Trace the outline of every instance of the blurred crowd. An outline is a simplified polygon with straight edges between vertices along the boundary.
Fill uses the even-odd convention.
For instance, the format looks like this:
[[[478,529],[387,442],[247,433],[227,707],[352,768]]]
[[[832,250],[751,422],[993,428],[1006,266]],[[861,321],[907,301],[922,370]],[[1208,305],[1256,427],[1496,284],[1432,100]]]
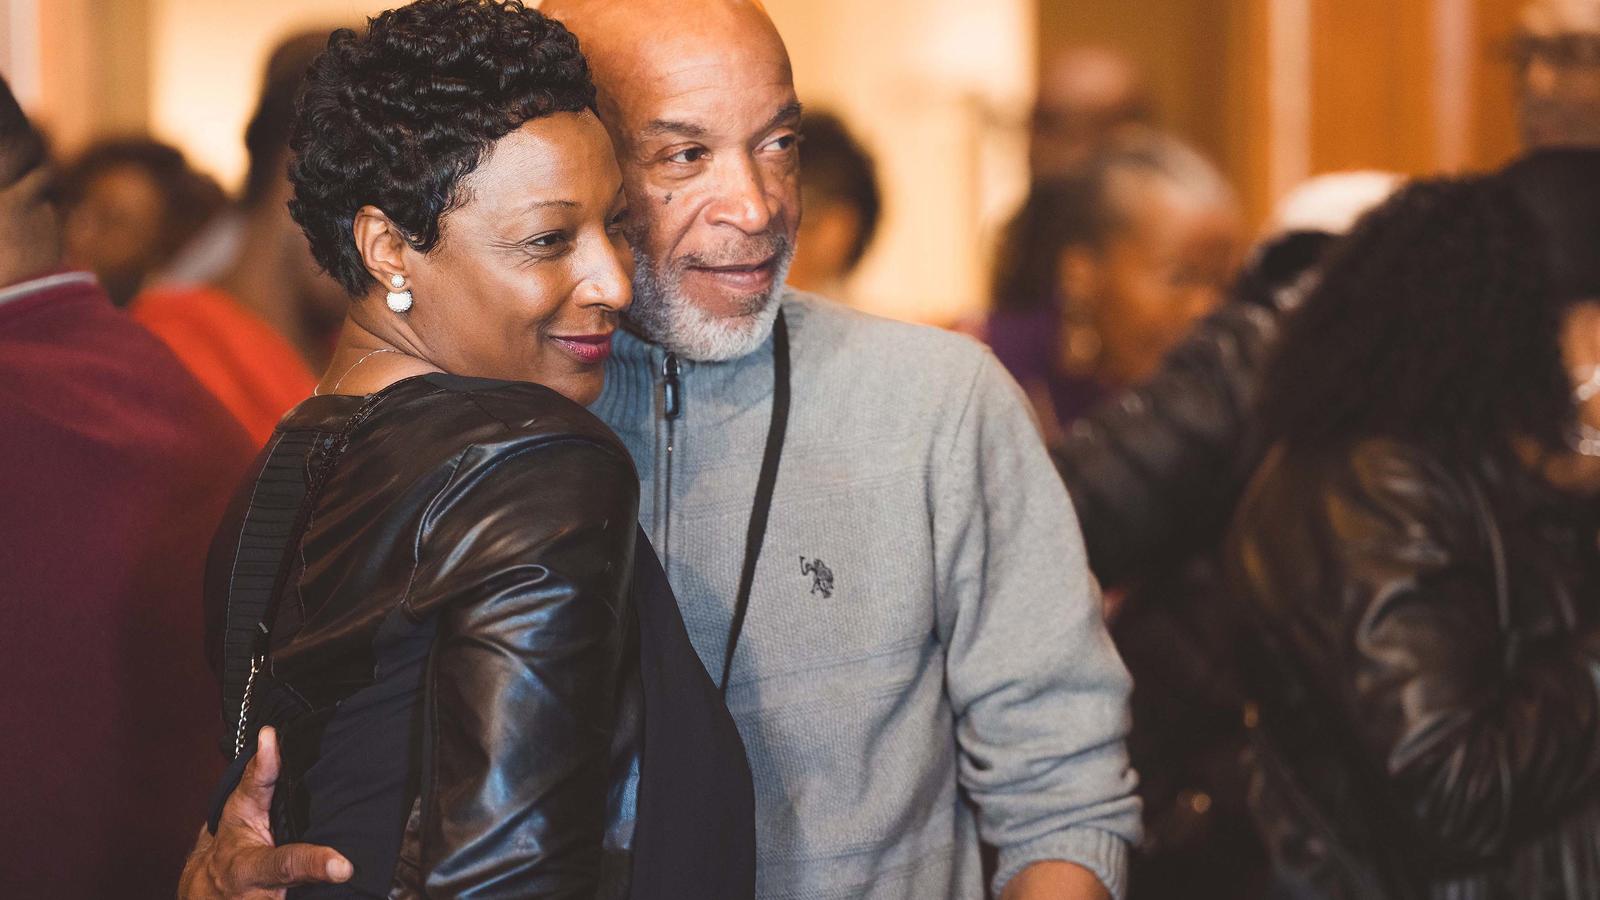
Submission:
[[[1289,192],[1256,231],[1219,166],[1163,127],[1137,65],[1113,47],[1077,47],[1044,61],[1027,135],[1031,183],[998,236],[985,315],[960,328],[985,342],[1021,386],[1075,505],[1112,634],[1134,680],[1130,750],[1139,777],[1146,835],[1132,863],[1130,897],[1578,897],[1600,892],[1600,277],[1600,0],[1532,0],[1515,47],[1524,156],[1500,172],[1423,179],[1376,171],[1323,174]],[[60,804],[103,810],[103,834],[70,825],[4,829],[7,858],[51,858],[61,842],[93,847],[84,865],[113,867],[134,896],[155,896],[181,863],[216,771],[214,720],[181,709],[215,710],[203,662],[172,650],[171,634],[201,639],[203,625],[183,586],[198,578],[211,532],[248,462],[328,366],[348,297],[316,264],[289,210],[290,135],[300,78],[327,40],[323,31],[291,36],[272,54],[246,134],[250,171],[234,197],[176,148],[144,136],[103,141],[57,163],[51,188],[61,224],[5,220],[0,237],[0,422],[37,424],[1,433],[0,592],[62,601],[0,641],[0,790],[18,821],[52,822]],[[789,284],[842,302],[885,217],[872,152],[838,116],[806,109],[800,182],[805,209]],[[40,258],[68,298],[49,315],[6,295]],[[66,704],[112,722],[121,744],[47,711]],[[37,640],[53,631],[92,635],[68,654]],[[122,314],[84,298],[89,272]],[[152,482],[182,481],[152,506]],[[160,703],[123,703],[126,685]]]

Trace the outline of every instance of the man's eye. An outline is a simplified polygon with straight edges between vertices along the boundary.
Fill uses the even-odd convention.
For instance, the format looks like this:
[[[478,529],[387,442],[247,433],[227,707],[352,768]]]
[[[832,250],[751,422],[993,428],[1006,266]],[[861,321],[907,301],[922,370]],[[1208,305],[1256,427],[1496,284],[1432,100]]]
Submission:
[[[798,135],[794,134],[788,134],[779,137],[770,142],[767,146],[771,149],[781,152],[785,152],[794,148],[798,145],[800,140]]]
[[[697,147],[691,147],[681,150],[669,157],[669,161],[681,164],[692,164],[701,160],[708,154],[705,148]]]
[[[564,234],[560,232],[552,232],[533,237],[524,242],[525,246],[538,249],[548,249],[560,246],[566,239]]]

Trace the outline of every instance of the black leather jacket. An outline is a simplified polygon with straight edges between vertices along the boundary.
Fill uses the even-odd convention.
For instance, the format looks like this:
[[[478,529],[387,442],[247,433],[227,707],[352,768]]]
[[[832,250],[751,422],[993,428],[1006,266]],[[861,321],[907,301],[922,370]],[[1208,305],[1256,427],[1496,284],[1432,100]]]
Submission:
[[[1275,858],[1302,880],[1303,897],[1572,898],[1600,895],[1600,560],[1594,503],[1564,497],[1517,469],[1445,462],[1426,450],[1386,439],[1310,452],[1274,452],[1241,504],[1227,552],[1230,580],[1252,623],[1251,689],[1260,702],[1258,736],[1262,767],[1254,800]]]
[[[1231,301],[1200,324],[1167,358],[1152,380],[1099,406],[1077,421],[1050,451],[1074,501],[1093,572],[1109,587],[1129,592],[1111,623],[1111,633],[1135,680],[1129,750],[1140,777],[1146,835],[1130,866],[1130,897],[1248,898],[1264,891],[1266,860],[1245,804],[1246,774],[1240,761],[1247,738],[1241,723],[1242,691],[1235,671],[1234,622],[1228,615],[1213,561],[1239,494],[1260,456],[1253,411],[1262,370],[1277,339],[1283,313],[1300,295],[1290,284],[1312,265],[1331,238],[1324,235],[1299,235],[1268,248],[1238,283]]]
[[[1171,570],[1199,553],[1212,553],[1262,452],[1254,433],[1254,406],[1261,376],[1279,334],[1283,314],[1297,304],[1307,287],[1301,282],[1335,238],[1323,233],[1295,232],[1265,247],[1234,287],[1230,301],[1199,324],[1164,360],[1159,372],[1146,383],[1111,398],[1072,424],[1065,436],[1051,447],[1051,454],[1073,498],[1093,571],[1103,583],[1117,586],[1155,571]]]
[[[237,599],[281,565],[265,668],[250,686],[248,731],[267,723],[280,727],[284,766],[273,805],[275,838],[332,845],[352,859],[357,875],[350,887],[301,889],[298,896],[453,897],[749,897],[753,888],[753,791],[738,734],[692,649],[654,554],[636,527],[638,479],[625,449],[597,418],[552,391],[534,385],[433,375],[404,380],[369,398],[334,396],[308,399],[282,421],[249,488],[253,513],[235,512],[224,525],[210,595],[232,618],[225,626],[234,646],[253,623],[239,620]],[[269,552],[284,533],[301,535],[287,555]]]

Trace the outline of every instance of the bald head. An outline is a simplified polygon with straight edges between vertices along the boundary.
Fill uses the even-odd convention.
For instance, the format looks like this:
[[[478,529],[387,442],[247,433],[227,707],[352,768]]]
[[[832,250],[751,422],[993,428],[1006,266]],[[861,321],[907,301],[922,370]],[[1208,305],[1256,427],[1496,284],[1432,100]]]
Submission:
[[[725,71],[730,63],[750,73],[793,81],[785,46],[763,6],[754,0],[546,0],[539,9],[562,23],[577,36],[592,69],[602,107],[608,118],[626,115],[635,99],[655,93],[652,89],[663,77],[687,74],[696,69]],[[708,82],[695,87],[713,88]]]
[[[1535,0],[1523,8],[1518,45],[1520,101],[1519,110],[1525,143],[1532,148],[1552,146],[1600,146],[1600,0]]]
[[[642,335],[693,360],[730,359],[749,353],[763,342],[776,313],[776,299],[792,250],[799,217],[797,132],[800,112],[786,47],[765,10],[755,0],[547,0],[540,9],[576,33],[593,72],[601,117],[614,141],[628,196],[636,267],[634,304],[627,319]]]
[[[1030,137],[1030,158],[1035,180],[1066,175],[1093,156],[1108,136],[1124,125],[1149,121],[1150,106],[1142,74],[1131,59],[1119,51],[1106,47],[1084,46],[1059,51],[1047,59],[1042,66]]]
[[[1525,33],[1549,37],[1564,34],[1583,34],[1600,35],[1600,0],[1535,0],[1522,8],[1521,23]]]

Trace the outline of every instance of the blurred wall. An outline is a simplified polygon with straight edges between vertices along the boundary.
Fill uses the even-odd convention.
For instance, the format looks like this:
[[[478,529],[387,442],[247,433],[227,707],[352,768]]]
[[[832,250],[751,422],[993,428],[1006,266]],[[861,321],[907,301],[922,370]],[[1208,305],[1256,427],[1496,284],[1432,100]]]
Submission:
[[[790,49],[799,92],[805,104],[840,112],[876,159],[886,204],[879,237],[848,289],[854,303],[869,310],[896,317],[947,324],[984,307],[990,250],[994,234],[1026,188],[1025,148],[1021,124],[1033,91],[1036,8],[1031,0],[765,0]]]
[[[1308,175],[1339,168],[1378,167],[1418,173],[1498,164],[1517,150],[1511,72],[1502,52],[1521,0],[984,0],[766,0],[794,56],[798,86],[805,102],[840,111],[878,157],[886,195],[885,229],[850,290],[863,306],[892,315],[946,323],[981,306],[989,251],[995,229],[1021,195],[1024,177],[1022,128],[1039,58],[1064,45],[1097,42],[1122,46],[1147,68],[1163,121],[1213,155],[1236,181],[1254,218],[1261,221],[1282,191]],[[0,0],[0,66],[64,152],[72,152],[94,136],[149,129],[182,147],[226,183],[236,184],[245,166],[241,136],[268,48],[291,30],[357,20],[392,3],[361,0]]]
[[[0,0],[0,69],[23,103],[60,148],[70,151],[101,135],[141,133],[147,127],[150,102],[149,86],[150,4],[156,0]]]
[[[241,183],[247,162],[241,137],[253,108],[266,58],[276,43],[291,33],[308,28],[331,28],[363,22],[366,16],[395,4],[364,0],[143,0],[151,5],[151,127],[156,136],[182,147],[200,165],[231,187]]]
[[[1040,59],[1060,48],[1090,42],[1122,47],[1146,68],[1163,122],[1213,156],[1237,183],[1254,218],[1262,221],[1281,192],[1311,174],[1350,168],[1384,168],[1415,174],[1496,166],[1516,152],[1513,75],[1503,51],[1513,31],[1521,0],[1040,0]]]

